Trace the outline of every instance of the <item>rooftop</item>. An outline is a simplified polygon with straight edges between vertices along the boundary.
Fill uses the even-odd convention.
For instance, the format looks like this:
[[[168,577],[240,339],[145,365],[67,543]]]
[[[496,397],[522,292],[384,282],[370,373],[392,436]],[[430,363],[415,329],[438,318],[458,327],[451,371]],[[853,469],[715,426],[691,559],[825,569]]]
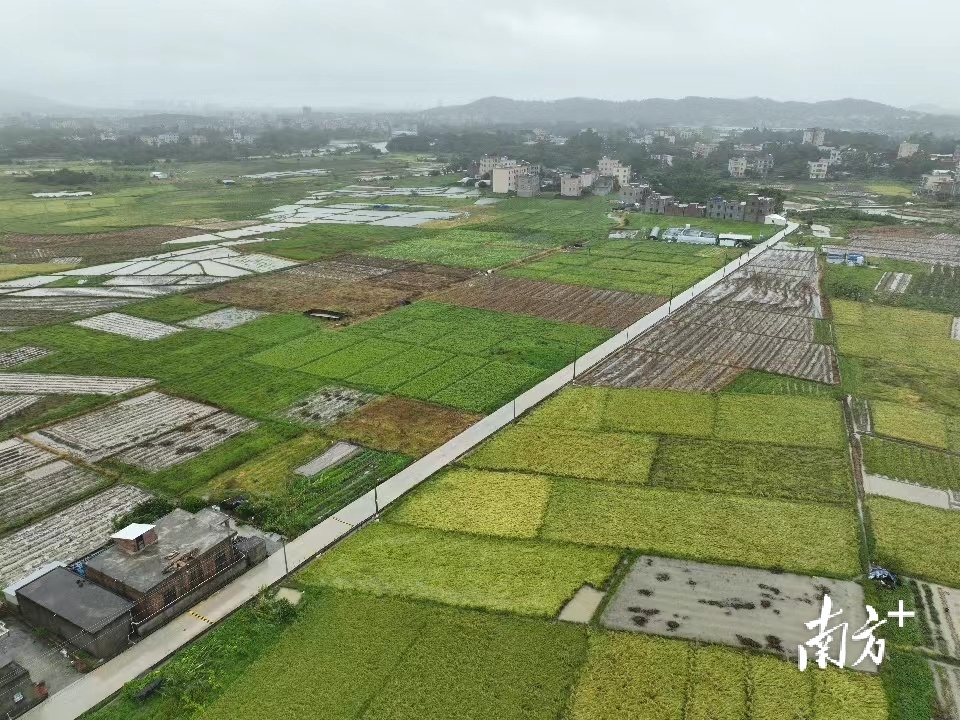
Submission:
[[[110,536],[111,539],[134,540],[155,527],[153,524],[133,523],[114,534]]]
[[[234,532],[223,525],[223,517],[214,512],[206,509],[194,515],[179,508],[158,520],[154,527],[159,540],[132,555],[115,544],[88,561],[87,566],[121,582],[128,587],[140,592],[148,592],[170,575],[165,569],[188,553],[193,553],[195,557],[202,555],[221,542],[233,536]]]
[[[113,593],[65,568],[57,567],[17,591],[19,595],[32,601],[65,619],[85,631],[96,632],[105,624],[129,611],[134,606],[131,602]]]

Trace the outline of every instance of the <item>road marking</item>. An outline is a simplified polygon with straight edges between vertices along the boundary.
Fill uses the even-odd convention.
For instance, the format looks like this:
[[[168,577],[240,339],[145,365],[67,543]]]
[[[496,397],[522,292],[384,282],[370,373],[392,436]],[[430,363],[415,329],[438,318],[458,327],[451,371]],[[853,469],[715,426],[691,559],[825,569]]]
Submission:
[[[208,624],[213,625],[214,622],[192,610],[188,612],[191,615]]]

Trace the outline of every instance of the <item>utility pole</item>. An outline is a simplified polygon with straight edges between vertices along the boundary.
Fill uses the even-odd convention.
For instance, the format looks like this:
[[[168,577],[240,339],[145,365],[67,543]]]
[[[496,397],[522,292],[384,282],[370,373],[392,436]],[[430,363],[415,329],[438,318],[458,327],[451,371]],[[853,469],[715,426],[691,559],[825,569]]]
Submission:
[[[283,553],[285,568],[285,576],[289,575],[289,570],[288,559],[286,549],[286,540],[285,535],[280,535],[282,543]]]

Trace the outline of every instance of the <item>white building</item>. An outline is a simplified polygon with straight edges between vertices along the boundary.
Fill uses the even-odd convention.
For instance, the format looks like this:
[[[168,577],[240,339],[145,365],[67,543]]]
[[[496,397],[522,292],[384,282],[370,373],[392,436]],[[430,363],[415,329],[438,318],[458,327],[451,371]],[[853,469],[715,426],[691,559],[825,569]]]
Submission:
[[[802,144],[812,144],[819,147],[825,144],[825,130],[820,128],[804,129]]]
[[[747,158],[744,156],[736,158],[730,158],[728,161],[728,171],[732,177],[740,178],[745,177],[748,164]]]
[[[518,188],[518,179],[521,175],[525,175],[530,171],[530,166],[526,165],[521,165],[513,164],[508,166],[494,167],[491,172],[492,188],[493,193],[502,194],[510,192],[516,192]]]
[[[624,166],[618,160],[603,156],[598,163],[599,176],[610,176],[616,178],[621,188],[629,184],[632,168],[631,166]]]
[[[828,159],[820,159],[822,160],[808,162],[809,174],[809,179],[824,179],[826,178],[830,163]]]
[[[491,176],[494,169],[500,167],[511,167],[517,165],[517,161],[508,157],[500,157],[484,156],[478,161],[480,178],[490,172]]]
[[[904,142],[902,142],[898,148],[897,159],[909,158],[919,152],[919,144]]]
[[[583,190],[583,185],[582,178],[578,175],[571,175],[565,174],[561,176],[561,195],[565,197],[581,197]]]
[[[830,150],[830,156],[828,162],[831,165],[841,165],[843,161],[844,150],[838,148],[834,148]]]
[[[591,187],[600,176],[596,170],[588,168],[584,168],[580,174],[581,181],[583,190],[584,189]]]
[[[781,226],[785,226],[788,224],[788,220],[784,216],[777,214],[770,214],[764,217],[764,224],[769,225]]]
[[[953,171],[943,170],[934,170],[933,172],[923,175],[920,183],[919,190],[920,194],[951,197],[956,196],[958,185],[956,175]]]

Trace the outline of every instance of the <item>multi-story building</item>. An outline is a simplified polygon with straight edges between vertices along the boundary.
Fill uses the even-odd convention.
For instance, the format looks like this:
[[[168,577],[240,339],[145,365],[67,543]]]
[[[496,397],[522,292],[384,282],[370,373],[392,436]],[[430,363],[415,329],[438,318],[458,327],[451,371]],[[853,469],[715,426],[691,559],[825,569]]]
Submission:
[[[599,177],[598,173],[595,169],[585,168],[579,173],[581,179],[582,185],[584,189],[590,188]]]
[[[810,172],[810,180],[823,180],[827,178],[827,173],[830,169],[830,159],[821,159],[814,161],[812,160],[807,163],[807,167]]]
[[[728,162],[728,170],[732,177],[742,178],[746,176],[748,172],[752,172],[758,175],[765,177],[773,169],[775,162],[774,156],[771,153],[766,155],[746,156],[731,158]]]
[[[804,129],[802,144],[812,144],[819,147],[825,144],[825,130],[820,128]]]
[[[695,203],[678,203],[674,202],[665,205],[663,214],[666,216],[683,217],[705,217],[706,206]]]
[[[952,198],[958,196],[958,188],[957,173],[953,171],[943,170],[935,170],[930,173],[923,175],[918,190],[920,194],[932,196],[940,198]]]
[[[492,175],[492,171],[498,167],[508,167],[517,165],[517,161],[506,156],[500,157],[484,156],[478,161],[480,178],[484,176],[488,173]]]
[[[614,177],[617,181],[621,188],[629,183],[632,170],[631,166],[624,166],[618,160],[603,156],[598,163],[598,171],[600,176],[607,176]]]
[[[669,167],[673,167],[674,156],[670,154],[651,154],[650,159],[660,163],[661,168]]]
[[[676,203],[676,199],[672,196],[668,195],[662,195],[659,193],[650,193],[644,201],[644,212],[652,214],[664,214],[666,207]]]
[[[746,203],[739,201],[728,201],[721,197],[717,196],[709,200],[706,207],[706,217],[713,219],[732,220],[743,221],[745,215]]]
[[[492,187],[492,191],[497,194],[504,194],[510,192],[516,192],[518,188],[517,182],[519,177],[527,174],[530,166],[513,164],[506,166],[494,167],[491,173]]]
[[[619,193],[619,200],[628,204],[632,204],[643,203],[652,190],[648,184],[632,183],[633,184],[621,185]]]
[[[705,158],[707,157],[718,149],[718,145],[715,143],[710,143],[696,142],[693,147],[692,154],[694,158]]]
[[[776,202],[773,198],[761,196],[756,193],[752,193],[747,196],[744,212],[744,221],[749,222],[763,224],[767,216],[775,212],[776,206]]]
[[[561,176],[561,195],[565,197],[581,197],[584,189],[582,178],[576,174],[565,174]]]
[[[540,192],[540,178],[539,174],[532,172],[528,172],[519,176],[516,181],[517,185],[516,192],[519,197],[536,197]]]
[[[897,155],[897,159],[910,158],[918,152],[920,148],[919,144],[906,142],[901,142],[898,149]]]

